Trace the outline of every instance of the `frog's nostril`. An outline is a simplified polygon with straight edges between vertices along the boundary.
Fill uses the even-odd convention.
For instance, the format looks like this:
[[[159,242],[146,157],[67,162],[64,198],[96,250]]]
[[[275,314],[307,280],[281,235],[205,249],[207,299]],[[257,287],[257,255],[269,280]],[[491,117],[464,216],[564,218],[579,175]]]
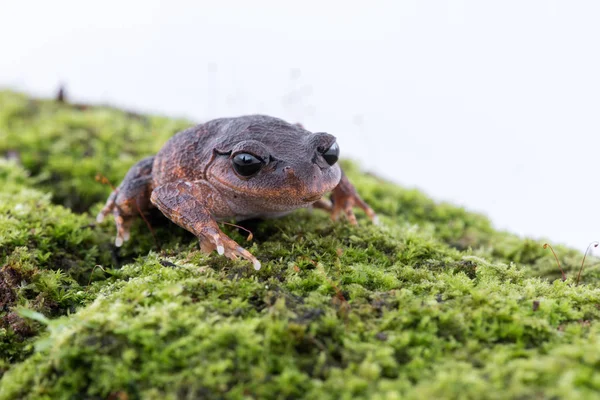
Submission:
[[[287,175],[291,177],[291,176],[295,176],[294,170],[289,166],[287,166],[283,168],[283,170]]]

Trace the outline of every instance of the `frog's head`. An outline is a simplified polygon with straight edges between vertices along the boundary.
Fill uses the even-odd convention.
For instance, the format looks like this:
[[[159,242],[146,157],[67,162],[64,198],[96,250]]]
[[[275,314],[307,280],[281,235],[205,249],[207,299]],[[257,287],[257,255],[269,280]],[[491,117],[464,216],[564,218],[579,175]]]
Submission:
[[[325,133],[311,133],[297,125],[292,125],[278,119],[262,116],[260,123],[246,124],[234,134],[228,134],[224,139],[213,151],[213,158],[207,170],[208,178],[213,184],[219,186],[221,192],[227,192],[230,198],[243,198],[244,203],[256,211],[283,211],[306,206],[313,203],[337,186],[341,178],[341,170],[338,164],[339,149],[335,136]]]

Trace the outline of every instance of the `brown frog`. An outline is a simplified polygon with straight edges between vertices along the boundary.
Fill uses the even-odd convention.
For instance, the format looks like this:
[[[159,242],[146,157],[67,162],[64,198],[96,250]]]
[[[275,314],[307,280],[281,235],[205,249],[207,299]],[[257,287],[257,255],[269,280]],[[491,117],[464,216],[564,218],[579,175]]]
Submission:
[[[197,236],[202,250],[209,253],[216,249],[219,254],[234,259],[242,257],[252,262],[255,269],[260,269],[261,264],[253,255],[223,233],[217,224],[218,220],[278,217],[298,208],[311,206],[329,211],[333,220],[343,212],[352,224],[357,224],[352,207],[359,206],[376,224],[377,218],[374,212],[359,196],[338,165],[339,148],[335,137],[327,133],[311,133],[298,124],[291,124],[276,118],[260,115],[253,115],[234,118],[216,119],[180,132],[173,136],[156,155],[142,160],[131,168],[120,185],[109,197],[106,204],[96,218],[100,223],[109,212],[113,214],[117,228],[116,246],[120,246],[130,238],[130,227],[135,216],[155,206],[169,219]],[[331,202],[321,197],[331,191]]]

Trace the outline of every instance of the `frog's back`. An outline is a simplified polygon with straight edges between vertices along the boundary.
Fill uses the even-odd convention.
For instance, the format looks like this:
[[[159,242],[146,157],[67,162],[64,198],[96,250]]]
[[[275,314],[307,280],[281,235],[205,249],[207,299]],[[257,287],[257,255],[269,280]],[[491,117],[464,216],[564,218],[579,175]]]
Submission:
[[[205,125],[209,132],[216,132],[215,136],[218,140],[219,146],[226,148],[242,140],[255,140],[262,143],[271,149],[275,153],[281,153],[301,143],[304,137],[311,135],[311,133],[297,125],[289,123],[281,119],[264,115],[249,115],[233,118],[225,118],[209,121]]]
[[[208,150],[211,136],[206,130],[204,125],[198,125],[179,132],[169,139],[156,155],[154,160],[152,173],[153,179],[153,186],[156,187],[169,182],[181,179],[194,179],[195,175],[199,173],[203,170],[203,165],[208,161],[207,158],[210,154]]]

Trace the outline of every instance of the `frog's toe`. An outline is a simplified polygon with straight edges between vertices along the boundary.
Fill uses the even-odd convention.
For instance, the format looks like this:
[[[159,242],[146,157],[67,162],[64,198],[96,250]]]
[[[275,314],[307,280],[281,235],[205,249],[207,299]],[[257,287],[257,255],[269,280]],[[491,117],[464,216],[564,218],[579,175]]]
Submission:
[[[116,224],[117,230],[117,236],[115,240],[115,247],[121,247],[126,240],[127,242],[130,238],[130,229],[133,221],[133,217],[126,217],[121,214],[118,208],[114,208],[113,211],[114,219]]]
[[[202,252],[209,253],[216,250],[219,255],[223,255],[231,259],[235,260],[240,257],[249,261],[253,264],[254,269],[259,270],[261,266],[260,262],[247,250],[240,246],[236,242],[220,231],[211,227],[202,230],[202,234],[200,238],[200,245]]]
[[[235,259],[239,256],[253,263],[253,268],[256,270],[260,270],[261,266],[261,264],[259,260],[254,257],[251,253],[242,247],[241,246],[237,246],[236,248],[229,253],[232,257],[229,257]]]
[[[341,214],[346,216],[349,221],[353,226],[357,224],[356,216],[354,215],[353,208],[354,204],[350,197],[345,199],[338,199],[334,202],[333,207],[331,214],[332,220],[337,220]]]
[[[357,195],[352,195],[347,197],[338,197],[334,199],[333,206],[331,213],[331,217],[333,220],[337,220],[341,214],[345,215],[349,222],[353,225],[357,225],[357,220],[353,210],[355,206],[362,209],[369,218],[375,225],[379,225],[379,219],[373,210]]]
[[[240,257],[249,261],[252,263],[255,270],[259,270],[261,267],[261,263],[248,251],[239,245],[234,241],[226,236],[226,240],[224,240],[223,254],[230,259],[235,260]]]
[[[347,206],[343,208],[343,211],[346,216],[351,225],[357,225],[357,220],[352,208],[352,206]]]
[[[208,240],[202,240],[201,238],[200,243],[200,248],[203,253],[208,254],[215,250],[216,247]]]
[[[347,219],[349,220],[350,224],[355,225],[357,225],[357,220],[355,215],[352,209],[346,209],[345,211]]]
[[[331,214],[332,219],[337,219],[341,214],[345,214],[351,224],[355,225],[357,221],[353,211],[353,207],[358,207],[364,211],[374,224],[378,224],[378,220],[376,214],[366,202],[360,197],[355,188],[349,181],[344,174],[337,187],[333,191],[331,197],[333,203],[333,207]]]
[[[201,250],[208,254],[215,250],[221,255],[224,254],[224,248],[222,243],[221,238],[220,232],[216,229],[210,227],[202,229],[200,238],[199,236]]]
[[[117,191],[113,191],[110,196],[109,196],[105,205],[96,217],[96,222],[98,223],[102,223],[106,216],[112,212],[115,207],[115,200],[117,195]]]
[[[379,219],[378,217],[372,208],[365,202],[359,197],[358,196],[355,206],[357,206],[363,210],[370,219],[374,225],[379,225]]]

